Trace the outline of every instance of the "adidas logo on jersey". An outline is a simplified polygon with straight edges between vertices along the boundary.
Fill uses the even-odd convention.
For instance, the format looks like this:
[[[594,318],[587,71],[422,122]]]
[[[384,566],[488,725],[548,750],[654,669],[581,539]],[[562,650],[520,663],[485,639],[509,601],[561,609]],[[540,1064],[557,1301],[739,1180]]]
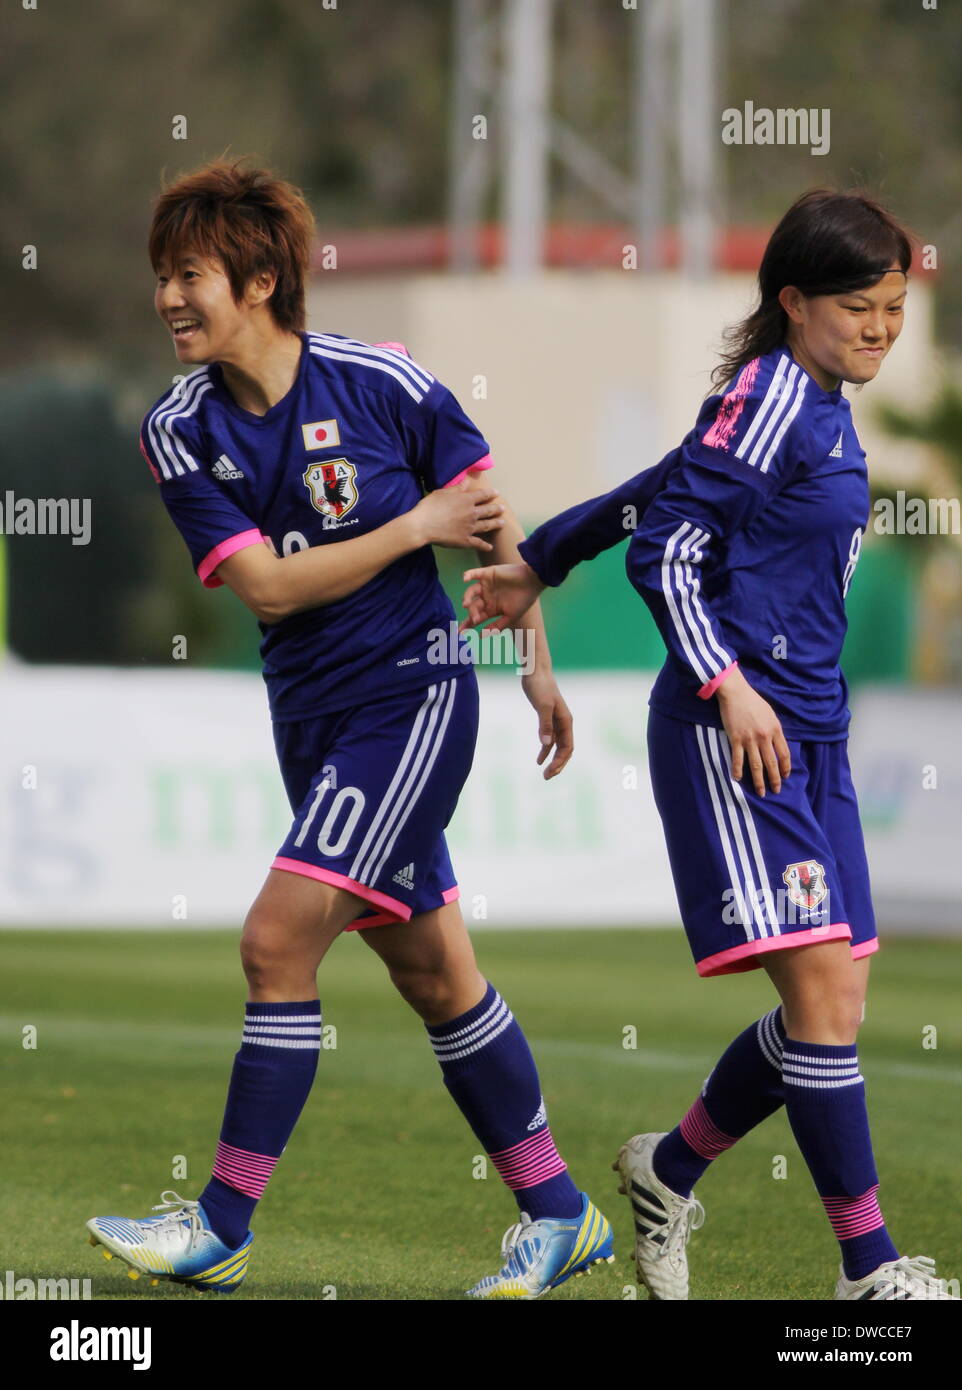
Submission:
[[[240,479],[245,476],[229,458],[226,454],[222,454],[212,466],[212,475],[219,480],[231,480]]]
[[[547,1122],[546,1106],[542,1097],[539,1107],[532,1120],[527,1124],[527,1131],[534,1131],[544,1126]]]
[[[828,456],[834,458],[842,458],[842,444],[843,436],[841,432],[836,444]]]
[[[414,890],[414,866],[413,862],[393,875],[392,881],[409,890]]]

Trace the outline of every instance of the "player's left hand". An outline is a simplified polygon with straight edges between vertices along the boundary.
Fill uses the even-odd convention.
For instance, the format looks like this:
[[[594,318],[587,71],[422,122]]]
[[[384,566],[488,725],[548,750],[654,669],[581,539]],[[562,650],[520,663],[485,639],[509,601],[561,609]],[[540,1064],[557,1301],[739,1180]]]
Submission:
[[[526,696],[538,715],[541,748],[536,761],[540,767],[553,752],[553,756],[543,772],[544,779],[549,780],[559,774],[568,763],[574,750],[572,716],[552,674],[536,671],[531,674],[522,676],[522,685]]]

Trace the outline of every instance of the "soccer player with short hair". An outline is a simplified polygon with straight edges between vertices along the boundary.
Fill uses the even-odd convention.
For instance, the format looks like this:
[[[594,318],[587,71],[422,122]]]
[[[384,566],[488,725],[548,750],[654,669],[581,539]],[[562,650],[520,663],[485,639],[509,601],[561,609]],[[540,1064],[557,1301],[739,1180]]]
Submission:
[[[504,1267],[469,1291],[478,1298],[534,1298],[613,1255],[609,1223],[573,1182],[552,1138],[534,1060],[508,1005],[477,969],[443,832],[471,766],[477,731],[478,685],[430,546],[472,547],[498,561],[516,561],[523,530],[484,477],[491,464],[488,445],[447,389],[397,344],[368,344],[336,334],[305,331],[304,291],[313,234],[312,216],[300,191],[264,170],[216,161],[178,180],[157,199],[148,249],[157,277],[155,304],[186,374],[146,413],[141,448],[205,586],[229,585],[260,620],[263,665],[277,753],[294,820],[244,925],[241,952],[249,999],[211,1179],[197,1201],[164,1192],[156,1218],[101,1217],[88,1222],[92,1240],[139,1272],[225,1293],[237,1288],[249,1266],[251,1215],[291,1134],[313,1083],[322,1034],[317,969],[340,932],[356,929],[384,962],[395,987],[424,1022],[447,1088],[522,1210],[503,1247]],[[522,684],[538,715],[544,777],[558,775],[572,752],[571,718],[554,679],[540,612],[534,608],[525,620],[535,637],[535,667]]]
[[[901,329],[911,252],[909,237],[888,212],[863,194],[813,190],[793,203],[771,236],[759,270],[760,304],[734,331],[714,380],[725,389],[705,401],[693,431],[661,463],[606,495],[547,522],[519,547],[525,564],[468,571],[467,626],[516,622],[547,584],[560,584],[572,566],[624,538],[624,516],[632,517],[626,571],[657,621],[668,655],[650,696],[649,747],[651,776],[683,920],[699,974],[710,977],[764,967],[782,1002],[731,1042],[686,1115],[671,1132],[636,1135],[623,1146],[615,1165],[633,1210],[638,1275],[655,1300],[688,1298],[687,1242],[705,1215],[691,1189],[711,1163],[782,1104],[841,1247],[837,1300],[949,1298],[929,1259],[900,1257],[883,1221],[856,1043],[876,934],[862,833],[847,757],[847,687],[838,663],[846,628],[845,601],[870,513],[867,467],[840,385],[872,382]]]

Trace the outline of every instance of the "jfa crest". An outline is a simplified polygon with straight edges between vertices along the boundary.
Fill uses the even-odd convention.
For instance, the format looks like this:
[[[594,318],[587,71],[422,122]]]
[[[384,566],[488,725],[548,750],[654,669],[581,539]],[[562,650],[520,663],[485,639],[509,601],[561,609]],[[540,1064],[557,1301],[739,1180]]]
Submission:
[[[791,864],[787,866],[782,876],[787,887],[790,900],[799,907],[810,909],[819,905],[825,898],[828,892],[823,865],[811,860]]]
[[[358,499],[355,466],[343,457],[313,464],[303,473],[303,480],[310,493],[313,507],[324,515],[340,518],[353,508]]]

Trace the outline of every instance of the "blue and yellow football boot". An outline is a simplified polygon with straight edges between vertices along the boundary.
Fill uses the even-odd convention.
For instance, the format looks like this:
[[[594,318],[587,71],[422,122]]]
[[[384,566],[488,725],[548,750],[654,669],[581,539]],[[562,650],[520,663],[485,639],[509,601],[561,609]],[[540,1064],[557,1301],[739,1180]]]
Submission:
[[[612,1232],[608,1221],[583,1192],[581,1213],[576,1217],[532,1220],[521,1212],[521,1221],[506,1232],[501,1248],[503,1266],[497,1275],[485,1277],[467,1292],[469,1297],[534,1300],[574,1276],[590,1273],[593,1265],[614,1261]]]
[[[127,1264],[129,1277],[151,1276],[152,1285],[163,1279],[205,1290],[231,1294],[245,1278],[253,1236],[250,1232],[240,1246],[231,1251],[208,1226],[206,1216],[198,1201],[185,1200],[173,1191],[165,1191],[154,1211],[167,1211],[166,1215],[136,1220],[111,1216],[94,1218],[86,1223],[92,1245],[102,1245],[105,1258],[117,1257]]]

